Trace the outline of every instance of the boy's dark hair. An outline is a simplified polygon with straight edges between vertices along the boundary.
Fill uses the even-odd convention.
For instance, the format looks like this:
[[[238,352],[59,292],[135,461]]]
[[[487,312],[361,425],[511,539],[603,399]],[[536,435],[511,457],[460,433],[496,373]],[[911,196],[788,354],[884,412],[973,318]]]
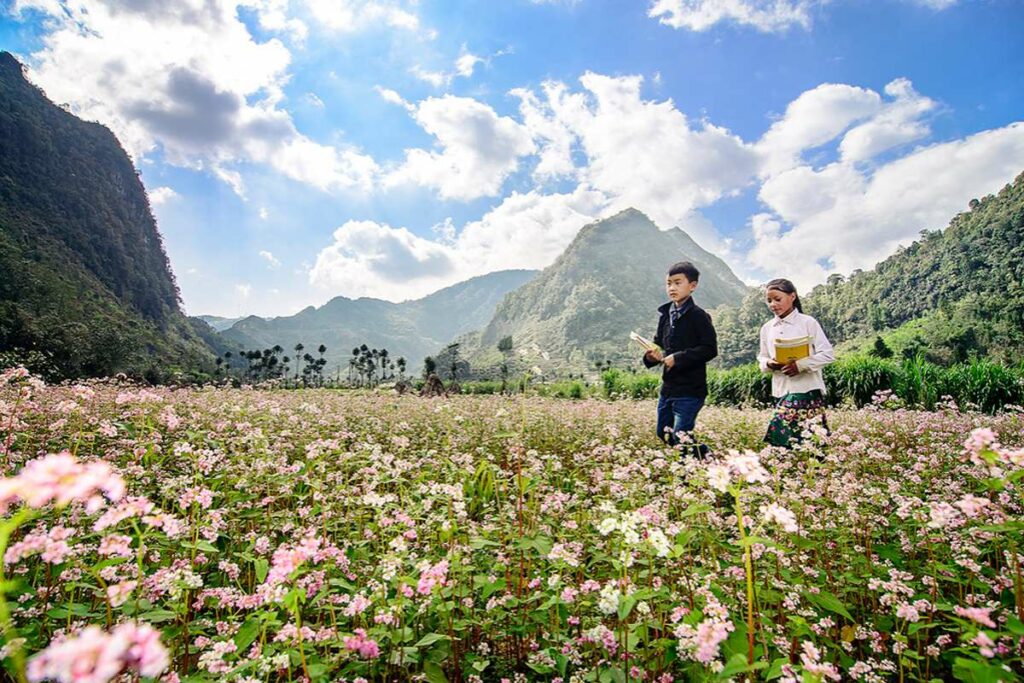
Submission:
[[[776,290],[784,293],[796,295],[794,302],[794,306],[800,313],[804,312],[794,284],[790,280],[783,278],[777,278],[768,282],[765,287],[765,291]]]
[[[690,282],[698,282],[700,274],[698,269],[689,261],[683,261],[673,264],[668,271],[668,275],[671,276],[681,274],[685,276]]]

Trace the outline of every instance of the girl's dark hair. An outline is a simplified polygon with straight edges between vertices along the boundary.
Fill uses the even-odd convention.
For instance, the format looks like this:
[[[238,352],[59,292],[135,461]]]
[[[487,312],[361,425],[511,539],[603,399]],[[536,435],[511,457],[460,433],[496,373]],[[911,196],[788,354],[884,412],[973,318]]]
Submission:
[[[802,305],[794,284],[790,280],[783,278],[777,278],[768,282],[765,287],[765,291],[776,290],[784,293],[796,295],[794,302],[794,306],[799,312],[803,313]]]

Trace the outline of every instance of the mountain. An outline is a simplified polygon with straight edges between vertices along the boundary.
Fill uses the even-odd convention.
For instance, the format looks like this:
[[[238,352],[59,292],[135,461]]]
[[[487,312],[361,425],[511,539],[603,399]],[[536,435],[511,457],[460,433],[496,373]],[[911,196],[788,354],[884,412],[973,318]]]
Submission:
[[[83,121],[54,104],[25,79],[22,66],[10,53],[0,52],[0,352],[52,377],[98,376],[124,372],[153,375],[159,370],[192,369],[213,358],[192,322],[185,318],[179,306],[179,295],[144,188],[131,161],[110,130],[98,124]]]
[[[243,317],[229,318],[211,315],[201,315],[196,317],[209,325],[214,330],[217,332],[221,332],[228,329],[237,322],[243,319]]]
[[[1011,364],[1024,360],[1024,172],[994,196],[971,200],[968,210],[955,216],[944,230],[922,230],[920,239],[866,271],[856,271],[847,278],[836,273],[801,299],[807,312],[816,317],[841,352],[870,351],[880,337],[879,353],[908,357],[921,353],[934,362],[945,364],[962,361],[973,355],[986,356]],[[768,315],[758,292],[735,308],[722,312],[718,321],[720,334],[732,345],[727,352],[732,363],[752,360],[756,354],[757,330]]]
[[[668,268],[673,262],[689,260],[701,270],[700,284],[693,297],[705,310],[740,302],[748,289],[722,260],[703,249],[679,228],[661,231],[646,215],[632,208],[611,217],[585,226],[561,256],[529,283],[508,295],[497,308],[492,319],[478,333],[462,338],[463,350],[475,371],[502,362],[496,345],[507,336],[513,337],[513,354],[523,364],[557,371],[582,370],[601,360],[631,358],[636,355],[629,345],[628,334],[632,329],[652,334],[657,321],[657,307],[667,300],[664,283]]]
[[[220,334],[236,348],[262,349],[280,345],[290,354],[299,342],[305,346],[304,353],[315,353],[320,344],[325,345],[328,372],[347,367],[352,349],[364,344],[372,348],[386,348],[391,358],[404,357],[410,370],[415,373],[424,357],[456,337],[485,324],[503,297],[535,276],[537,271],[525,270],[508,270],[476,277],[441,290],[418,300],[396,303],[370,298],[351,299],[338,296],[318,308],[308,307],[295,315],[268,319],[252,316],[239,320]]]

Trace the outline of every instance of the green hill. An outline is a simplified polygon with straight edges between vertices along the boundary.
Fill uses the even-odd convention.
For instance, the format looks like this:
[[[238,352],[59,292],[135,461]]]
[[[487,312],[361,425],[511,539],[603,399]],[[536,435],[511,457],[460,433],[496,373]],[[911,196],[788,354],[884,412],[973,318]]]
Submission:
[[[972,200],[968,211],[956,215],[944,230],[922,231],[920,239],[866,271],[857,271],[847,278],[836,274],[802,298],[807,312],[817,317],[840,351],[870,351],[879,337],[887,350],[904,357],[922,353],[931,361],[948,365],[978,355],[1013,364],[1024,358],[1024,172],[995,196]],[[721,312],[716,320],[727,365],[750,361],[756,356],[757,330],[768,316],[759,292],[749,296],[741,305]]]
[[[11,54],[0,51],[0,354],[27,361],[34,369],[54,377],[102,376],[122,372],[140,374],[195,368],[212,360],[212,353],[200,337],[204,323],[187,319],[179,308],[179,295],[145,192],[133,164],[112,133],[100,124],[84,122],[54,104],[24,78],[22,66]]]
[[[326,346],[327,372],[332,375],[339,368],[346,369],[353,348],[365,344],[373,348],[386,348],[391,358],[404,357],[411,371],[416,372],[424,357],[452,339],[485,324],[503,297],[536,275],[536,270],[511,270],[492,273],[459,283],[417,300],[397,303],[370,298],[351,299],[338,296],[319,308],[309,307],[295,315],[268,319],[252,316],[239,320],[220,333],[234,348],[262,349],[280,345],[288,353],[300,342],[309,352],[321,344]]]
[[[462,351],[477,372],[498,365],[503,359],[496,345],[506,336],[513,336],[513,356],[519,365],[560,372],[590,369],[595,362],[607,359],[625,360],[636,355],[629,345],[628,334],[632,329],[652,334],[657,321],[657,307],[666,301],[664,282],[668,267],[676,261],[691,260],[701,272],[700,285],[693,298],[706,309],[740,302],[748,289],[722,260],[700,247],[681,229],[660,230],[645,214],[630,208],[610,218],[585,226],[561,256],[529,283],[509,294],[499,306],[490,322],[477,333],[462,338]]]

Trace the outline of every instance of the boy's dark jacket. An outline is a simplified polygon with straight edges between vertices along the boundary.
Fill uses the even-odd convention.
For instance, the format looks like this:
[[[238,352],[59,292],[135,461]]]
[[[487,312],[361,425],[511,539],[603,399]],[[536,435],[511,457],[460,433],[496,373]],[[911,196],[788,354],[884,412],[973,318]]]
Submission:
[[[707,393],[706,364],[717,356],[717,336],[709,314],[691,301],[687,309],[679,318],[671,333],[669,324],[671,301],[658,308],[660,315],[656,334],[653,341],[661,347],[665,356],[678,352],[674,366],[670,368],[663,367],[661,395],[667,397],[705,397]],[[656,365],[645,357],[643,361],[648,368]]]

